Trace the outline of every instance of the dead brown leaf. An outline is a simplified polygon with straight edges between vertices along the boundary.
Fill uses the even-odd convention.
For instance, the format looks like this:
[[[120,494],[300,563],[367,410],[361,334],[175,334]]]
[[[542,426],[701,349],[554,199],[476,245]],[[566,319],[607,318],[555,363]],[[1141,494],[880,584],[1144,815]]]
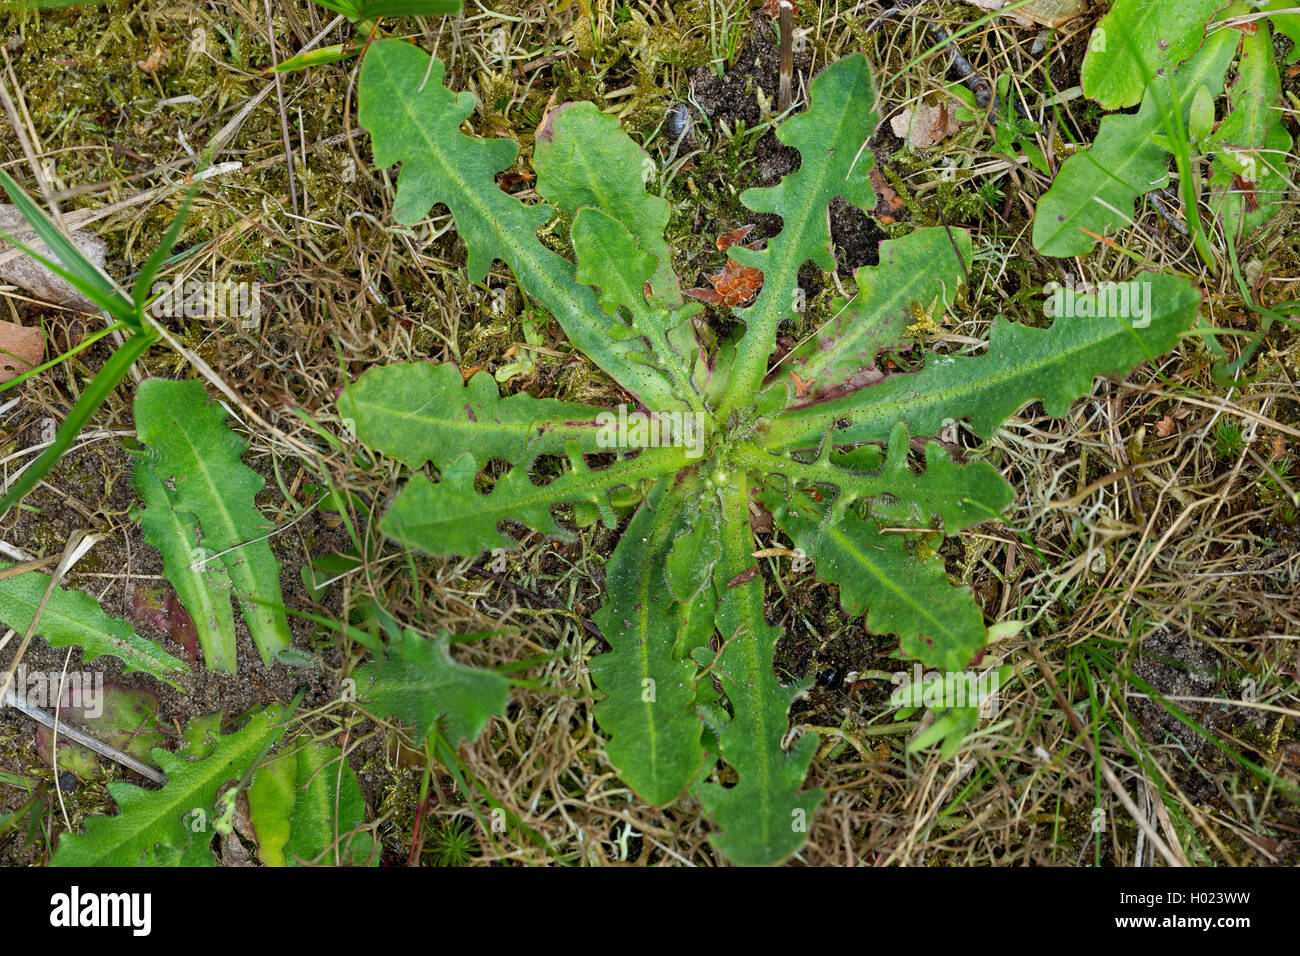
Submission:
[[[1087,5],[1085,0],[1031,0],[1033,1],[1005,14],[1010,19],[1023,26],[1039,25],[1049,27],[1058,27],[1082,15],[1086,10]],[[966,0],[971,4],[981,9],[989,11],[998,11],[1009,5],[1013,0]]]
[[[920,100],[915,106],[903,110],[891,119],[891,127],[896,136],[904,139],[911,149],[922,149],[931,147],[960,130],[960,125],[949,110],[946,102],[935,106]]]
[[[137,68],[151,76],[155,74],[166,64],[169,57],[169,50],[164,46],[159,45],[146,58],[136,62]]]
[[[752,301],[762,287],[763,275],[759,270],[738,263],[728,257],[722,271],[716,275],[705,276],[714,288],[695,288],[684,291],[686,296],[714,305],[725,305],[730,308],[742,307]],[[740,244],[753,228],[751,224],[718,237],[716,244],[719,251],[725,252],[733,245]],[[762,243],[755,242],[742,247],[756,250]]]
[[[7,321],[0,321],[0,383],[6,382],[39,363],[43,357],[45,345],[43,333],[38,326],[23,326]]]

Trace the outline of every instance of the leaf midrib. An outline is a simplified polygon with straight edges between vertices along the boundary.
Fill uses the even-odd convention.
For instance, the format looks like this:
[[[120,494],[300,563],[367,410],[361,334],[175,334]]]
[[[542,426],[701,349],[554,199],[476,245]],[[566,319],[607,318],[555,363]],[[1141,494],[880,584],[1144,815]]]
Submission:
[[[1100,337],[1088,339],[1066,349],[1050,348],[1035,361],[1031,355],[1028,366],[1023,362],[963,384],[911,397],[887,398],[870,406],[871,415],[868,421],[891,415],[891,409],[905,413],[910,409],[934,407],[957,410],[967,407],[966,400],[984,390],[999,387],[1018,378],[1035,379],[1044,369],[1070,363],[1077,356],[1104,345],[1113,338],[1122,339],[1132,335],[1146,353],[1146,342],[1130,327],[1119,325]],[[788,410],[774,420],[764,447],[771,449],[783,448],[813,436],[820,438],[825,426],[836,419],[850,417],[859,409],[846,407],[849,399],[862,397],[869,389],[881,387],[884,383],[866,386],[825,403],[826,407],[810,413],[804,411],[816,408],[816,404]],[[1132,364],[1118,358],[1092,374],[1092,380]],[[1152,317],[1150,330],[1157,333],[1159,324],[1177,312],[1175,307]],[[919,376],[939,367],[928,363],[921,371],[892,377],[885,382]],[[954,357],[953,362],[969,362],[987,358],[987,352],[982,355]],[[1048,336],[1057,328],[1054,323],[1049,329],[1041,330]],[[1020,405],[1036,400],[1038,396],[1029,396]],[[1009,329],[1030,329],[1006,323]],[[901,413],[891,424],[907,418]]]
[[[400,86],[384,58],[373,58],[378,60],[396,100],[444,174],[457,188],[458,200],[471,206],[481,222],[488,223],[499,244],[512,255],[509,263],[522,283],[538,282],[545,286],[550,298],[539,296],[554,313],[554,304],[561,303],[571,319],[569,324],[561,323],[573,344],[616,380],[640,393],[647,403],[652,396],[662,401],[665,396],[657,395],[653,377],[639,373],[639,369],[613,348],[602,349],[592,330],[585,330],[587,309],[573,290],[581,288],[570,275],[571,284],[563,289],[556,283],[539,249],[548,253],[571,270],[571,264],[548,250],[532,235],[530,245],[518,242],[512,232],[496,228],[496,220],[482,194],[472,188],[455,163],[450,163],[437,143],[418,120],[408,97],[397,95]],[[663,408],[673,408],[670,390]],[[596,313],[600,312],[593,293],[591,306]],[[520,209],[529,208],[514,200]],[[600,361],[598,355],[606,355],[606,361]],[[463,135],[456,129],[454,135]],[[424,161],[433,162],[429,156]],[[609,361],[609,356],[619,360]],[[527,265],[527,269],[517,267]]]

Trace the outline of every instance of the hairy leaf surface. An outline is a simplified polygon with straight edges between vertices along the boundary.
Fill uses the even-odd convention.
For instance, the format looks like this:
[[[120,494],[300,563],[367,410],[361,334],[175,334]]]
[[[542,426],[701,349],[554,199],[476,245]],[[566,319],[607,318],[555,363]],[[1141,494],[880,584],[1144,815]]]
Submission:
[[[37,634],[53,647],[78,646],[82,648],[82,660],[88,662],[106,654],[123,661],[126,673],[145,672],[179,689],[182,677],[190,670],[187,665],[164,650],[156,643],[136,633],[127,621],[108,616],[92,596],[77,590],[55,586],[40,618]],[[30,571],[0,580],[0,623],[24,635],[49,586],[50,576],[36,571]],[[0,568],[11,566],[5,562]]]
[[[709,605],[712,596],[711,565],[698,554],[708,546],[686,528],[688,515],[669,479],[662,479],[639,507],[607,565],[606,580],[609,598],[593,619],[613,650],[593,658],[590,667],[594,682],[607,696],[595,708],[596,719],[610,738],[606,749],[611,762],[637,794],[654,805],[667,805],[689,787],[703,764],[702,721],[694,711],[696,664],[687,656],[694,647],[677,647],[683,618]],[[670,555],[677,555],[678,585],[691,595],[679,604],[668,586],[666,568]],[[710,620],[703,643],[713,634]]]
[[[137,461],[131,484],[145,506],[140,516],[142,532],[146,542],[158,550],[163,558],[163,572],[195,626],[208,670],[236,674],[237,641],[231,601],[233,587],[226,566],[219,562],[203,562],[207,555],[197,539],[198,519],[191,514],[179,512],[173,507],[167,490],[154,473],[145,456]]]
[[[165,771],[169,782],[160,790],[149,791],[132,784],[113,782],[107,786],[120,811],[114,817],[92,817],[86,821],[83,833],[64,834],[52,859],[52,865],[82,867],[155,865],[189,849],[193,841],[201,843],[211,839],[210,822],[199,832],[193,830],[195,812],[204,813],[206,822],[214,819],[218,792],[227,782],[240,780],[285,732],[289,708],[274,704],[254,714],[241,729],[225,736],[216,736],[207,756],[194,760],[157,748],[153,752],[154,761]],[[211,859],[210,849],[197,855]]]
[[[710,841],[733,862],[750,865],[771,865],[783,861],[803,845],[812,814],[826,794],[822,789],[800,791],[818,741],[815,734],[804,734],[788,751],[782,746],[790,704],[812,681],[784,686],[773,671],[774,650],[781,631],[765,622],[763,581],[757,566],[749,520],[749,487],[742,473],[720,489],[722,512],[721,555],[714,580],[720,597],[716,621],[723,649],[715,655],[708,648],[697,651],[695,657],[717,677],[730,704],[730,715],[718,730],[722,759],[734,768],[739,780],[729,788],[715,782],[697,783],[695,791],[719,829]]]
[[[871,632],[898,634],[902,650],[932,666],[961,669],[983,648],[986,637],[982,616],[969,589],[949,586],[943,562],[928,543],[902,530],[935,528],[951,535],[1000,513],[1015,496],[1004,480],[988,463],[957,465],[937,441],[926,444],[926,469],[917,474],[908,463],[909,438],[905,424],[898,424],[891,435],[886,458],[877,471],[865,472],[835,464],[828,445],[816,462],[805,464],[788,458],[783,462],[764,462],[757,456],[746,457],[769,474],[783,474],[784,480],[769,483],[759,496],[781,529],[814,560],[819,581],[838,584],[843,610],[854,616],[869,612],[867,622]],[[860,501],[866,507],[862,514],[854,506]]]
[[[345,389],[339,403],[340,415],[354,423],[358,441],[416,469],[431,461],[440,470],[464,453],[470,453],[480,468],[493,458],[517,463],[527,457],[561,452],[569,442],[575,442],[586,452],[598,452],[599,410],[582,405],[538,398],[523,393],[501,398],[496,380],[486,372],[477,373],[467,382],[454,364],[405,363],[372,368]]]
[[[703,411],[703,400],[689,371],[698,352],[698,344],[689,318],[701,310],[698,302],[674,311],[649,303],[644,291],[653,276],[654,257],[638,245],[636,238],[623,224],[597,209],[585,206],[574,218],[571,235],[577,259],[577,279],[598,288],[601,306],[608,315],[625,308],[631,319],[630,325],[611,325],[611,334],[627,338],[639,334],[648,344],[643,360],[661,369],[694,411]]]
[[[781,367],[795,371],[806,388],[805,395],[815,400],[884,377],[875,364],[880,350],[901,344],[908,328],[916,322],[912,305],[952,309],[972,261],[971,236],[966,230],[923,227],[900,239],[883,241],[879,247],[879,265],[863,267],[854,272],[859,294],[850,302],[832,302],[833,317],[814,337],[788,354]]]
[[[624,132],[614,117],[602,113],[590,102],[567,102],[548,113],[537,133],[534,160],[539,195],[573,219],[582,207],[596,209],[622,225],[634,239],[636,246],[651,257],[650,282],[653,297],[668,308],[679,306],[683,300],[664,233],[672,211],[667,201],[645,191],[657,172],[653,159]]]
[[[415,727],[420,741],[441,725],[453,747],[458,747],[462,741],[474,742],[493,715],[504,714],[510,688],[507,679],[496,672],[462,665],[451,658],[446,633],[430,641],[412,630],[404,630],[390,642],[387,657],[358,669],[358,695],[382,715],[396,718]]]
[[[510,139],[477,139],[463,135],[459,126],[476,108],[472,94],[455,95],[443,85],[444,64],[410,44],[393,39],[372,43],[361,65],[359,120],[372,134],[376,164],[381,167],[402,163],[393,215],[400,224],[414,225],[438,202],[448,206],[468,251],[468,274],[472,283],[484,280],[494,259],[510,265],[525,293],[542,304],[560,323],[572,344],[618,382],[655,408],[681,407],[670,383],[659,371],[632,357],[629,342],[609,337],[593,292],[575,282],[573,265],[538,241],[536,231],[554,216],[548,205],[527,206],[495,185],[496,174],[514,164],[519,146]]]
[[[365,804],[356,775],[338,747],[325,746],[317,742],[307,742],[259,768],[248,790],[249,816],[257,836],[259,857],[266,866],[321,865],[365,865],[373,842],[368,833],[354,833],[364,822]]]
[[[521,462],[499,479],[488,495],[475,489],[478,469],[470,452],[459,457],[443,471],[441,481],[434,483],[422,475],[413,476],[394,501],[381,523],[381,529],[391,538],[432,555],[474,555],[487,550],[517,547],[519,542],[499,529],[501,521],[511,520],[543,534],[569,539],[573,533],[560,524],[554,512],[558,506],[584,504],[591,506],[610,528],[618,522],[609,495],[619,489],[640,487],[641,483],[678,471],[688,461],[681,448],[652,448],[633,459],[624,459],[600,470],[586,466],[576,448],[570,448],[569,471],[540,486],[530,476],[532,461]]]
[[[197,517],[204,546],[211,560],[221,560],[230,576],[241,611],[265,665],[270,666],[275,654],[292,644],[280,583],[281,565],[272,552],[268,537],[275,524],[258,510],[254,500],[266,480],[241,461],[247,445],[227,427],[227,411],[210,400],[199,381],[175,382],[157,378],[144,381],[138,388],[135,404],[136,432],[149,451],[149,462],[157,478],[167,487],[174,510]]]
[[[772,421],[765,444],[772,449],[816,448],[831,433],[836,443],[884,442],[898,422],[905,422],[914,435],[937,435],[947,420],[964,415],[978,435],[985,437],[1028,402],[1041,399],[1049,416],[1063,416],[1072,401],[1090,392],[1096,375],[1123,375],[1140,363],[1170,351],[1196,316],[1201,294],[1185,280],[1175,276],[1145,274],[1133,282],[1120,285],[1134,290],[1115,295],[1146,296],[1135,284],[1148,283],[1150,308],[1149,325],[1138,329],[1139,319],[1112,315],[1083,317],[1081,311],[1106,311],[1110,293],[1079,295],[1064,289],[1063,298],[1075,316],[1061,315],[1047,330],[1014,324],[1000,317],[995,320],[986,353],[976,356],[931,356],[920,372],[896,375],[841,397],[796,407]]]
[[[1203,47],[1172,76],[1159,79],[1148,89],[1137,114],[1118,114],[1104,117],[1092,145],[1064,161],[1051,188],[1039,199],[1034,218],[1033,243],[1043,254],[1064,257],[1086,254],[1097,244],[1097,236],[1111,236],[1132,225],[1137,198],[1169,183],[1169,156],[1151,137],[1164,129],[1160,99],[1182,111],[1185,122],[1196,90],[1204,85],[1213,97],[1222,92],[1225,74],[1236,50],[1237,31],[1222,30],[1206,39]]]

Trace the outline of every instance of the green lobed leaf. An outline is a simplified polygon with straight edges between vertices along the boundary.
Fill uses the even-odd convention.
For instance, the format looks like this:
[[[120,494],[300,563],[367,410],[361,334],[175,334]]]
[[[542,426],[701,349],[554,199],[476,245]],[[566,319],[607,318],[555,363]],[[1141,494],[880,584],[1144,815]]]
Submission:
[[[233,584],[240,608],[265,665],[270,666],[276,654],[292,644],[280,586],[280,566],[267,539],[275,524],[258,510],[254,499],[266,481],[240,460],[247,445],[226,426],[227,413],[220,405],[209,402],[205,389],[199,381],[177,382],[154,378],[139,384],[135,404],[135,418],[138,437],[149,449],[150,463],[157,478],[170,489],[169,497],[176,512],[195,515],[202,533],[202,545],[209,555],[219,555]]]
[[[779,527],[815,561],[818,580],[839,585],[841,606],[853,617],[867,613],[866,624],[871,633],[899,635],[900,650],[927,665],[953,670],[965,668],[983,649],[987,637],[982,614],[969,587],[955,587],[949,582],[943,559],[928,545],[898,533],[884,532],[880,523],[848,511],[831,518],[832,510],[805,494],[768,494],[764,499]]]
[[[119,809],[117,816],[87,818],[83,832],[63,834],[51,862],[54,866],[106,866],[127,867],[172,862],[194,842],[209,840],[219,790],[231,780],[240,780],[285,732],[290,707],[275,704],[253,714],[240,730],[214,738],[208,755],[194,761],[158,748],[153,751],[154,760],[165,772],[169,782],[157,792],[117,781],[107,786]]]
[[[901,343],[908,328],[914,324],[913,303],[928,308],[937,302],[940,309],[952,309],[972,261],[972,240],[966,229],[920,228],[902,238],[880,242],[878,265],[861,267],[854,273],[859,292],[851,302],[832,302],[833,317],[817,331],[815,336],[791,352],[780,365],[796,372],[806,385],[808,397],[817,400],[883,377],[875,362],[880,350]],[[790,392],[789,401],[795,400],[794,386],[784,382]]]
[[[983,438],[1030,401],[1041,400],[1049,416],[1063,417],[1072,401],[1090,392],[1096,375],[1124,375],[1140,363],[1171,351],[1195,319],[1202,294],[1185,279],[1168,275],[1143,273],[1139,279],[1120,285],[1114,296],[1149,297],[1149,325],[1138,328],[1139,319],[1112,315],[1085,317],[1078,313],[1085,308],[1108,313],[1112,292],[1079,295],[1063,289],[1062,302],[1077,314],[1057,316],[1050,328],[1042,329],[1013,324],[999,316],[993,324],[986,353],[976,356],[930,356],[920,372],[892,375],[881,382],[831,400],[803,405],[783,413],[769,424],[764,444],[771,449],[817,448],[830,433],[838,444],[885,441],[898,422],[905,422],[913,435],[936,435],[948,421],[964,413],[975,432]]]
[[[1229,90],[1230,112],[1211,137],[1215,149],[1211,172],[1210,208],[1222,219],[1225,228],[1240,234],[1248,234],[1278,213],[1286,196],[1286,156],[1292,148],[1292,137],[1283,124],[1283,114],[1280,108],[1281,86],[1270,29],[1262,22],[1255,33],[1244,35],[1235,83]],[[1244,180],[1253,195],[1250,203],[1233,174]]]
[[[440,470],[464,453],[469,453],[480,468],[495,458],[514,464],[534,455],[560,453],[571,440],[590,453],[604,450],[597,445],[600,409],[548,399],[539,399],[524,393],[502,398],[494,378],[482,371],[466,382],[455,364],[404,363],[372,368],[345,389],[339,401],[339,415],[354,423],[355,435],[362,443],[416,469],[431,461]]]
[[[694,712],[696,665],[687,655],[698,646],[705,646],[714,629],[710,618],[702,641],[679,648],[678,639],[686,618],[712,606],[711,565],[697,556],[710,545],[687,526],[688,512],[670,479],[661,479],[639,507],[609,561],[606,572],[607,602],[593,618],[612,650],[591,660],[590,667],[594,683],[606,696],[595,708],[596,719],[609,738],[605,751],[623,779],[643,799],[656,806],[668,805],[690,786],[703,764],[702,719]],[[694,586],[687,603],[676,602],[664,573],[670,555],[676,555],[678,585]]]
[[[578,210],[571,227],[571,236],[577,259],[577,280],[599,288],[599,301],[606,314],[613,315],[621,308],[628,311],[632,324],[615,323],[609,331],[616,336],[643,338],[650,346],[641,359],[661,369],[693,410],[703,412],[703,398],[689,371],[699,352],[698,342],[689,318],[702,310],[697,302],[673,312],[649,303],[644,290],[652,275],[655,258],[638,245],[636,238],[622,223],[592,206]]]
[[[174,687],[181,688],[180,678],[190,670],[187,665],[164,650],[154,642],[137,634],[127,621],[108,616],[93,597],[80,591],[56,586],[51,593],[40,620],[37,632],[53,647],[78,646],[82,648],[82,660],[88,662],[105,655],[116,657],[124,663],[126,673],[139,672],[147,673]],[[0,580],[0,622],[24,635],[49,585],[50,576],[36,571],[30,571]],[[5,562],[0,568],[11,566]]]
[[[431,641],[408,629],[392,638],[385,658],[359,668],[357,674],[360,698],[382,716],[396,718],[415,727],[419,739],[423,740],[441,725],[451,745],[458,748],[462,741],[473,743],[492,716],[504,714],[510,685],[505,677],[493,671],[465,666],[453,660],[449,652],[449,639],[445,632]]]
[[[837,196],[865,210],[873,209],[876,199],[868,177],[874,159],[864,146],[878,125],[877,92],[866,57],[857,53],[832,63],[811,82],[809,110],[793,116],[777,129],[777,139],[800,152],[801,166],[774,187],[747,189],[739,198],[753,212],[781,215],[783,228],[761,251],[734,246],[727,253],[736,262],[764,272],[763,289],[752,306],[734,312],[747,326],[738,346],[728,393],[719,411],[721,418],[752,401],[766,370],[780,322],[793,316],[798,298],[798,272],[809,259],[825,272],[835,270],[829,225],[829,205]]]
[[[136,462],[131,485],[145,505],[139,516],[144,540],[162,553],[164,575],[176,591],[177,597],[194,624],[207,669],[232,674],[237,673],[237,640],[231,604],[233,589],[228,572],[222,563],[208,562],[195,569],[206,555],[196,535],[198,520],[193,515],[179,512],[173,506],[166,489],[149,464],[146,456],[141,456]]]
[[[914,471],[908,460],[911,443],[907,425],[900,421],[892,430],[884,459],[874,456],[873,467],[866,469],[845,463],[852,455],[834,455],[830,445],[824,446],[814,462],[798,461],[788,454],[779,457],[751,446],[741,447],[733,457],[761,474],[782,476],[794,490],[824,489],[836,492],[834,516],[859,502],[866,502],[874,517],[893,526],[905,525],[920,530],[941,530],[952,535],[996,515],[1014,500],[1014,492],[997,470],[984,461],[958,465],[940,443],[932,441],[925,444],[925,470]]]
[[[537,173],[537,193],[573,220],[582,207],[597,209],[627,229],[637,247],[650,257],[649,279],[653,297],[660,304],[674,309],[683,302],[678,280],[673,271],[670,252],[664,234],[672,211],[668,201],[645,190],[657,171],[653,159],[624,132],[615,118],[603,113],[591,102],[568,102],[548,112],[536,134],[533,163]]]
[[[815,462],[775,461],[761,452],[741,458],[767,475],[782,475],[785,481],[768,483],[759,496],[780,528],[815,562],[818,580],[839,585],[841,605],[853,617],[871,611],[866,622],[873,633],[899,634],[901,649],[928,665],[956,669],[965,666],[987,643],[983,619],[969,589],[950,587],[942,560],[920,536],[899,533],[903,528],[930,529],[936,518],[943,533],[953,534],[998,514],[1014,499],[1014,493],[993,467],[982,462],[958,466],[937,441],[926,444],[926,468],[915,473],[908,462],[910,443],[906,426],[900,423],[892,431],[885,459],[877,471],[864,472],[837,465],[827,446]]]
[[[1092,146],[1069,157],[1061,166],[1051,188],[1039,199],[1034,217],[1033,244],[1043,254],[1061,257],[1082,255],[1092,250],[1098,241],[1092,234],[1108,237],[1132,225],[1136,200],[1150,191],[1164,187],[1169,182],[1169,158],[1152,137],[1164,130],[1160,100],[1177,104],[1186,119],[1197,91],[1204,85],[1215,98],[1222,92],[1225,73],[1236,52],[1237,31],[1223,30],[1206,39],[1204,46],[1169,79],[1158,80],[1147,92],[1137,113],[1112,115],[1103,118]]]
[[[616,517],[609,494],[621,488],[639,488],[643,482],[676,472],[688,463],[684,449],[676,447],[650,448],[634,459],[624,459],[597,471],[585,465],[576,448],[569,447],[570,469],[543,486],[535,483],[530,476],[532,461],[521,462],[498,480],[489,495],[479,492],[475,486],[478,469],[469,451],[451,463],[436,483],[421,475],[414,475],[390,506],[379,527],[386,536],[431,555],[473,555],[500,547],[509,549],[519,546],[516,540],[498,529],[501,521],[511,520],[546,535],[572,539],[572,533],[558,522],[553,510],[560,505],[589,505],[609,527],[615,527]]]
[[[1151,78],[1171,72],[1201,46],[1207,22],[1224,6],[1222,0],[1183,0],[1173,3],[1156,0],[1116,0],[1093,31],[1081,69],[1081,83],[1084,94],[1109,111],[1129,107],[1140,102]]]
[[[722,647],[715,657],[707,647],[696,652],[697,662],[709,667],[722,686],[730,706],[730,716],[718,729],[722,759],[734,769],[739,779],[730,788],[714,782],[697,783],[694,790],[718,828],[709,841],[736,864],[773,866],[798,851],[805,841],[813,813],[825,795],[824,789],[800,791],[817,744],[816,734],[804,734],[789,751],[782,747],[790,704],[811,682],[783,686],[773,671],[775,647],[781,631],[765,622],[763,581],[757,567],[749,521],[748,480],[742,472],[719,487],[722,514],[721,555],[714,580],[720,597],[716,619]]]
[[[535,232],[552,218],[553,210],[547,205],[527,206],[498,187],[495,174],[515,163],[519,145],[510,139],[477,139],[463,135],[459,126],[476,108],[472,94],[455,95],[443,85],[444,64],[410,44],[394,39],[372,43],[362,62],[359,86],[359,118],[372,137],[376,166],[385,167],[402,162],[393,217],[404,226],[419,222],[437,202],[451,210],[468,251],[467,271],[471,282],[480,282],[498,258],[511,266],[524,292],[555,317],[574,346],[647,405],[664,410],[682,407],[672,385],[658,370],[637,359],[629,342],[609,337],[594,292],[574,282],[574,266],[539,242]]]

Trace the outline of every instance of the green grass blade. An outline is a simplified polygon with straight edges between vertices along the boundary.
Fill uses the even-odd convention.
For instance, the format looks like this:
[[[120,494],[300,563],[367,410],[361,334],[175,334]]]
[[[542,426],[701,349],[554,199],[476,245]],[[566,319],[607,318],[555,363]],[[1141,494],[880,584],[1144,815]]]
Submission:
[[[21,215],[66,271],[59,273],[93,301],[105,308],[117,319],[125,321],[136,313],[133,307],[115,288],[109,279],[59,229],[4,170],[0,168],[0,185],[8,194]],[[112,302],[111,306],[101,303]]]
[[[134,362],[143,355],[156,340],[154,332],[140,332],[131,335],[103,366],[83,392],[58,430],[51,445],[9,485],[0,502],[0,515],[4,514],[36,486],[74,442],[78,434],[125,376]]]

